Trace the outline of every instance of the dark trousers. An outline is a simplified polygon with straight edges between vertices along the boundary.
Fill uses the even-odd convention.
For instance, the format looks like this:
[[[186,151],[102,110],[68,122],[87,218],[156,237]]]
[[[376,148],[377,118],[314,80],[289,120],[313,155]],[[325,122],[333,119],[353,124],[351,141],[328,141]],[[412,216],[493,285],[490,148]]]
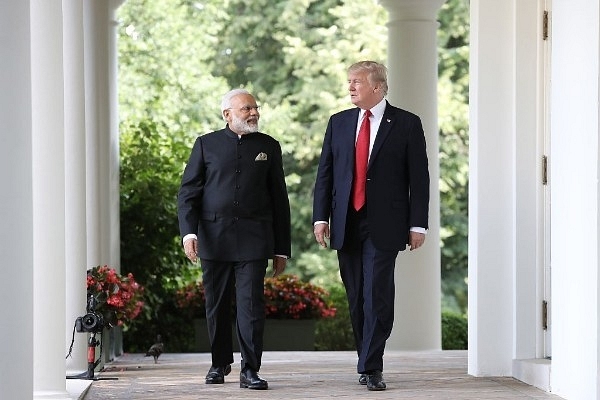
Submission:
[[[382,251],[375,248],[370,238],[368,222],[366,216],[366,206],[360,212],[349,211],[344,246],[337,252],[338,256],[341,277],[347,293],[351,320],[358,356],[357,372],[362,374],[377,370],[383,371],[383,358],[386,341],[389,337],[393,326],[395,291],[394,277],[395,261],[399,251]]]
[[[265,318],[264,281],[268,260],[263,260],[236,262],[228,262],[209,260],[201,260],[206,302],[206,314],[213,366],[225,366],[233,363],[232,324],[232,300],[235,296],[236,331],[242,357],[241,364],[241,369],[251,368],[256,371],[260,370],[263,347],[263,337]]]

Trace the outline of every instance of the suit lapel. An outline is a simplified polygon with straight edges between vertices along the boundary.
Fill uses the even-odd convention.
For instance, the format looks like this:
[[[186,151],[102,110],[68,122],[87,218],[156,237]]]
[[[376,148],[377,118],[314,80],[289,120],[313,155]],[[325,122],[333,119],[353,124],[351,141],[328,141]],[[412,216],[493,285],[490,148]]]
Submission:
[[[348,113],[348,117],[343,120],[342,132],[349,132],[344,138],[344,147],[348,147],[354,149],[355,145],[358,120],[360,110],[359,108],[355,108]],[[350,153],[354,158],[354,150]]]
[[[376,157],[387,137],[390,134],[392,125],[393,125],[395,119],[395,115],[390,104],[386,102],[386,106],[373,146],[369,160],[368,167],[369,168],[371,164]]]

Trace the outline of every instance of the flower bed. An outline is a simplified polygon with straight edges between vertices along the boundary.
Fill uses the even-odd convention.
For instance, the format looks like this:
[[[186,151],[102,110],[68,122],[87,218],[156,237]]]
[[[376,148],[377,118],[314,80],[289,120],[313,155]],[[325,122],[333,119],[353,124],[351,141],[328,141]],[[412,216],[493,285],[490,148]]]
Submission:
[[[264,288],[266,318],[271,319],[317,319],[335,317],[336,310],[328,299],[329,293],[323,288],[310,283],[301,281],[296,275],[281,275],[277,277],[270,277],[265,279]],[[202,281],[198,281],[187,284],[176,292],[176,303],[178,307],[189,312],[193,317],[204,317],[205,313],[204,304],[204,287]]]

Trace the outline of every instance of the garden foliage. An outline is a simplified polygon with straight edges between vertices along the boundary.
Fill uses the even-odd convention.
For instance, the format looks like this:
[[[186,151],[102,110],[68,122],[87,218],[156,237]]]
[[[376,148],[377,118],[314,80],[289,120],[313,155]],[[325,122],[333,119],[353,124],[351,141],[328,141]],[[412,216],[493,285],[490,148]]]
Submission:
[[[175,291],[200,277],[199,267],[189,263],[183,254],[177,225],[176,196],[184,166],[196,136],[225,126],[220,114],[220,97],[232,87],[245,87],[255,94],[261,107],[260,129],[281,141],[291,209],[293,253],[286,272],[318,285],[329,287],[340,283],[335,252],[319,248],[314,241],[311,224],[312,192],[321,143],[329,115],[351,105],[347,97],[346,67],[357,60],[372,59],[386,63],[387,44],[386,11],[378,2],[371,0],[311,0],[307,1],[245,0],[167,0],[128,0],[120,7],[118,17],[119,81],[119,108],[121,140],[121,271],[132,272],[145,289],[145,307],[136,321],[125,328],[124,343],[127,351],[143,351],[160,332],[172,351],[185,350],[190,341],[190,321],[176,305]],[[468,145],[468,0],[447,0],[439,14],[439,83],[441,234],[443,307],[462,314],[466,309]]]

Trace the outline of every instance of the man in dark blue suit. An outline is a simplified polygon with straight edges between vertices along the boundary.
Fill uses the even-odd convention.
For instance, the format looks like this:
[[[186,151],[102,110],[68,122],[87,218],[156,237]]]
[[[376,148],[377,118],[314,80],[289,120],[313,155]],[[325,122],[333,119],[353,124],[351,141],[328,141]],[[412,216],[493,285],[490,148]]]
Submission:
[[[237,337],[241,353],[240,388],[267,389],[269,384],[258,375],[261,364],[265,318],[264,279],[269,259],[273,259],[274,277],[282,273],[291,254],[291,228],[289,203],[285,181],[280,144],[271,136],[258,132],[259,109],[253,96],[244,89],[235,89],[224,95],[221,106],[222,114],[227,124],[224,129],[199,136],[196,140],[184,172],[178,198],[178,213],[180,230],[186,255],[193,263],[200,257],[205,291],[206,314],[212,357],[212,365],[205,379],[207,384],[223,384],[225,375],[230,374],[233,355],[231,325],[232,297],[235,293]]]
[[[366,385],[369,390],[384,390],[386,386],[382,372],[385,345],[393,327],[395,291],[394,276],[395,261],[399,251],[417,249],[423,244],[428,226],[429,192],[429,177],[425,138],[420,118],[409,112],[390,105],[385,98],[388,89],[386,69],[384,65],[371,61],[361,61],[348,68],[348,83],[351,102],[358,107],[335,113],[329,120],[324,139],[314,190],[313,219],[315,240],[323,247],[327,247],[326,239],[330,239],[330,247],[337,250],[341,278],[346,289],[358,358],[357,371],[360,375],[359,383]],[[363,145],[366,153],[362,157],[360,149]],[[365,165],[359,166],[362,158]]]

